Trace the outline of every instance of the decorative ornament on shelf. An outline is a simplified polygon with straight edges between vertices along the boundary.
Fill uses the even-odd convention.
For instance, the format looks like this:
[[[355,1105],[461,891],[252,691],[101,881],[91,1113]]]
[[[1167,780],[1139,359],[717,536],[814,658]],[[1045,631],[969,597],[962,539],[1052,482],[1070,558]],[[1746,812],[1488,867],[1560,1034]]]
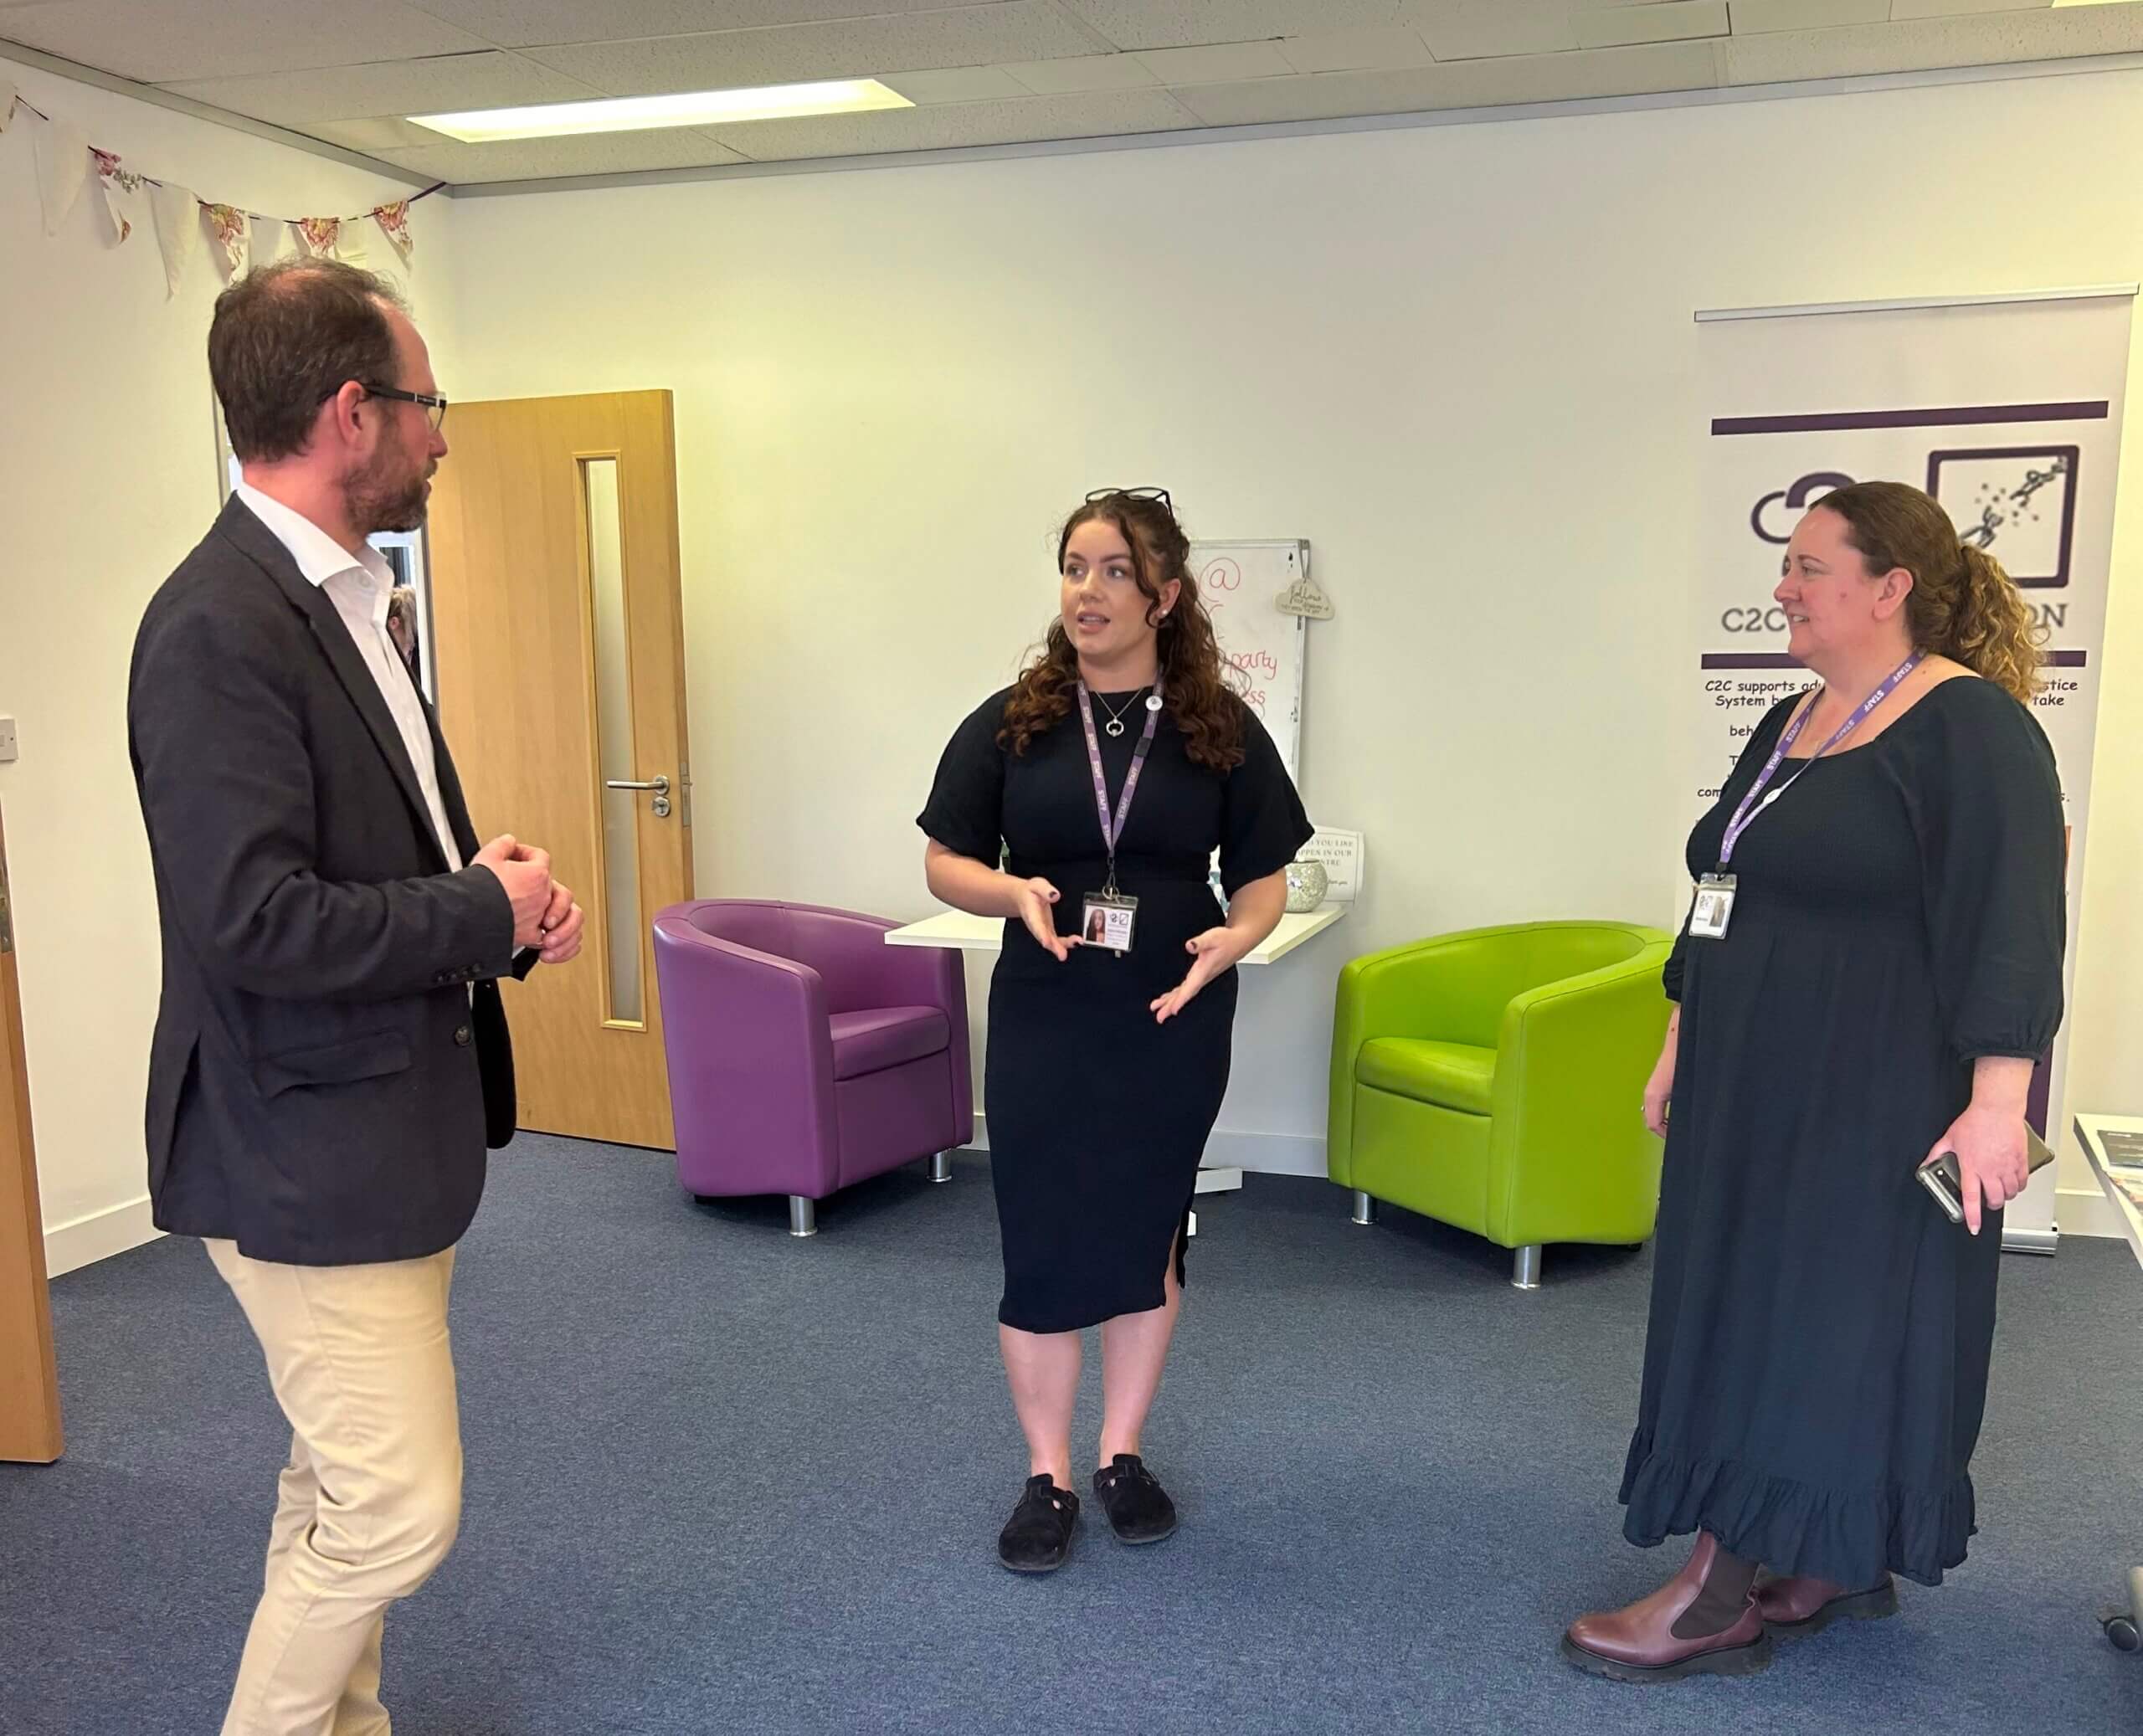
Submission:
[[[1322,863],[1313,860],[1292,862],[1285,871],[1287,891],[1284,910],[1291,913],[1305,913],[1317,910],[1324,901],[1328,886],[1328,872]]]
[[[1277,607],[1281,613],[1321,620],[1334,619],[1335,612],[1333,603],[1314,578],[1305,572],[1284,589],[1277,600]]]

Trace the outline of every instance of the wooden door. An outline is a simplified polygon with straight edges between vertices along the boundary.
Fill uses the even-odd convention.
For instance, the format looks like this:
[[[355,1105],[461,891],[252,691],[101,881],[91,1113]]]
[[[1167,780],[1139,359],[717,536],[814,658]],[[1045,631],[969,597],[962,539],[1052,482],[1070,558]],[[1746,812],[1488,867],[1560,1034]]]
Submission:
[[[0,839],[0,1459],[49,1463],[61,1456],[62,1436],[44,1258],[42,1219],[32,1134],[18,983],[4,855],[4,840]]]
[[[573,889],[588,915],[584,953],[572,967],[537,967],[524,985],[507,984],[523,1127],[631,1145],[675,1148],[650,927],[660,908],[692,896],[691,819],[671,398],[666,391],[455,403],[444,429],[450,448],[437,474],[430,511],[429,581],[440,718],[481,837],[506,832],[551,851],[555,876]]]

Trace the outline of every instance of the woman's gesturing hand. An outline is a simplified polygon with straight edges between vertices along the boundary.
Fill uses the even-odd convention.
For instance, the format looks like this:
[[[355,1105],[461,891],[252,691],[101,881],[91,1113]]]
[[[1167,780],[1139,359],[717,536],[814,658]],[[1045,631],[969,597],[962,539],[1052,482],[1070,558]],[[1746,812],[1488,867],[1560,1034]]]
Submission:
[[[1082,943],[1077,937],[1060,936],[1055,929],[1054,907],[1061,896],[1056,888],[1046,879],[1036,878],[1018,883],[1016,893],[1016,913],[1036,942],[1061,962],[1066,959],[1071,948]]]
[[[1177,988],[1149,1004],[1159,1025],[1181,1011],[1213,978],[1238,963],[1242,953],[1242,937],[1224,926],[1210,928],[1186,942],[1186,948],[1195,960],[1188,974]]]

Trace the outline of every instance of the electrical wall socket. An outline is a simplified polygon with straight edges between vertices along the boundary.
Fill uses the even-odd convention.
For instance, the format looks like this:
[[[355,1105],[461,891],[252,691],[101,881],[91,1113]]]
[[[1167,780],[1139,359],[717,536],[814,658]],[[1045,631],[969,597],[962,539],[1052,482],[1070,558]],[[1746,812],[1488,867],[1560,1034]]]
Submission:
[[[12,717],[0,716],[0,763],[12,763],[18,758],[18,750],[15,721]]]

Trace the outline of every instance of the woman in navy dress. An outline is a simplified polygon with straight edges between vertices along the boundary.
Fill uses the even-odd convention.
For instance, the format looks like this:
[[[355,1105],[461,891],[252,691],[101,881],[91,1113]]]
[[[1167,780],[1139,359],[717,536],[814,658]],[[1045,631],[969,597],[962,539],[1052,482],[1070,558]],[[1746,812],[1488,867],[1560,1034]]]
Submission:
[[[1094,1490],[1122,1541],[1156,1543],[1174,1529],[1174,1507],[1141,1457],[1141,1430],[1162,1375],[1185,1280],[1184,1235],[1198,1167],[1227,1084],[1238,962],[1272,932],[1285,908],[1285,870],[1313,830],[1275,747],[1255,716],[1227,684],[1215,638],[1188,568],[1189,544],[1164,490],[1104,490],[1072,514],[1059,537],[1060,606],[1041,655],[1010,689],[992,695],[960,725],[945,749],[921,824],[930,888],[942,901],[1006,923],[990,994],[984,1090],[1006,1281],[1000,1311],[1001,1353],[1029,1452],[1029,1479],[1000,1541],[1000,1559],[1015,1571],[1045,1572],[1062,1564],[1077,1527],[1070,1437],[1085,1328],[1102,1327],[1105,1408]],[[1224,917],[1209,884],[1215,849],[1228,901]]]
[[[1634,1682],[1760,1669],[1775,1638],[1897,1610],[1894,1574],[1931,1585],[1964,1559],[1976,1509],[1969,1465],[1986,1405],[2003,1207],[2027,1182],[2026,1096],[2061,1015],[2066,842],[2055,759],[2027,704],[2038,686],[2038,629],[2017,589],[1984,549],[1963,544],[1940,506],[1916,488],[1878,481],[1827,495],[1795,531],[1776,595],[1790,623],[1789,650],[1822,684],[1782,702],[1762,722],[1687,854],[1699,891],[1666,973],[1678,1009],[1644,1101],[1647,1121],[1668,1140],[1642,1395],[1622,1489],[1627,1537],[1642,1546],[1695,1532],[1690,1560],[1662,1590],[1622,1610],[1582,1616],[1565,1637],[1564,1656],[1584,1670]],[[1954,1225],[1915,1179],[1915,1167],[1945,1151],[1956,1155],[1966,1223]]]

